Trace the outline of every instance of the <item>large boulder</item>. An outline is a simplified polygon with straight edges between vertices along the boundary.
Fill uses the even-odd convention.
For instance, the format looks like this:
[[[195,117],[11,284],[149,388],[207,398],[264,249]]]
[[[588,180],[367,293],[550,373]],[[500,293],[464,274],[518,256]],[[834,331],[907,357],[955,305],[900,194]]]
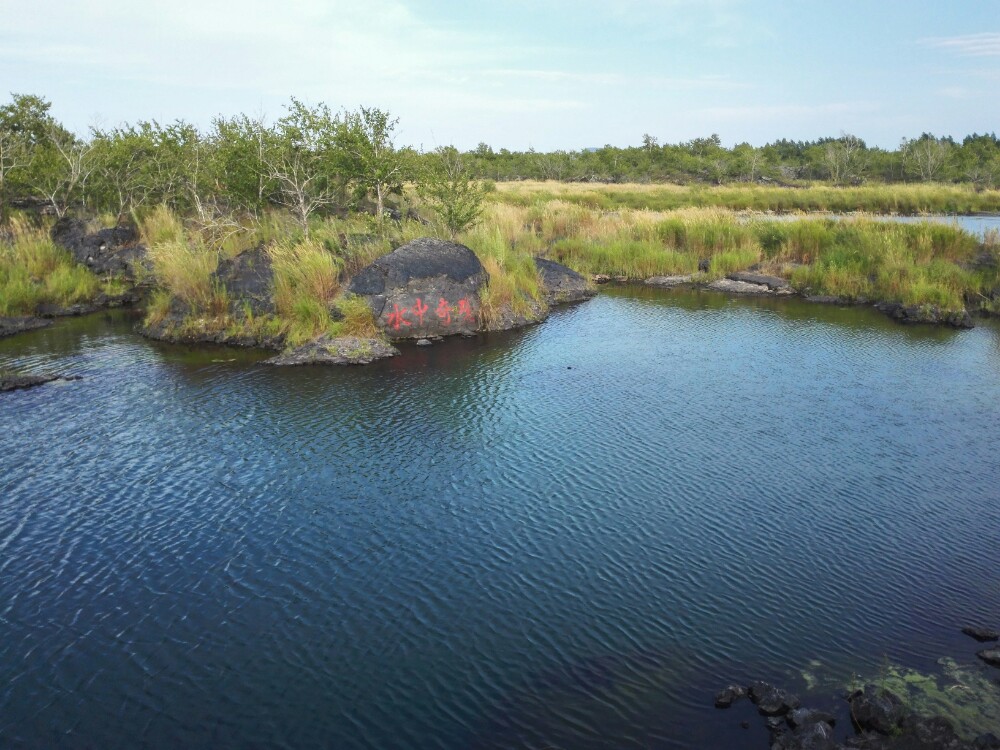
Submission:
[[[212,277],[227,291],[232,308],[238,313],[246,304],[255,316],[275,312],[273,274],[271,257],[265,246],[261,245],[242,252],[233,258],[221,260]]]
[[[849,698],[852,723],[860,730],[887,735],[898,733],[907,712],[902,701],[896,694],[869,684],[862,690],[855,691]]]
[[[56,222],[51,231],[52,240],[69,251],[77,262],[99,275],[117,275],[133,280],[140,276],[148,269],[146,247],[141,244],[138,230],[133,224],[124,224],[90,233],[86,221],[64,216]]]
[[[378,259],[355,276],[349,287],[349,291],[365,298],[371,308],[377,323],[391,338],[426,338],[460,333],[471,334],[479,329],[480,289],[487,281],[487,273],[473,251],[461,244],[432,238],[418,238]]]
[[[544,258],[536,257],[535,261],[546,295],[546,302],[549,306],[560,304],[580,301],[592,298],[596,293],[590,286],[585,277],[560,263]]]

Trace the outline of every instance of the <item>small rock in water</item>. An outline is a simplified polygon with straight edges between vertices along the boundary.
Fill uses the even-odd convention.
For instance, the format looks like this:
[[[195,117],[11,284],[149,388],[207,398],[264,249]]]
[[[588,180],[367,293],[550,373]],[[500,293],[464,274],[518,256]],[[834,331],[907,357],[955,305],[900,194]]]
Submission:
[[[1000,641],[1000,633],[992,630],[971,626],[969,627],[964,627],[961,632],[971,637],[980,642]]]
[[[417,340],[416,345],[419,346],[430,346],[433,344],[432,343],[429,339],[425,338],[420,338],[422,339]]]
[[[992,666],[1000,668],[1000,648],[995,648],[991,649],[988,649],[977,652],[977,656],[988,664]]]
[[[750,700],[757,706],[759,712],[766,716],[778,716],[786,714],[791,710],[799,707],[800,703],[797,697],[766,682],[757,681],[750,684],[749,691]]]
[[[715,707],[720,708],[727,708],[731,706],[733,702],[747,695],[747,690],[744,686],[730,685],[715,695]]]

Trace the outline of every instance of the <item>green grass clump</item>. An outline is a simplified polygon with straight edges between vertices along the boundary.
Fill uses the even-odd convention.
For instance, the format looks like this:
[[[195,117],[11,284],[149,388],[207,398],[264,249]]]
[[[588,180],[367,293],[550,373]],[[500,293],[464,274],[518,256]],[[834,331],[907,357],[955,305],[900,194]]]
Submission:
[[[152,266],[154,279],[159,287],[168,291],[172,296],[186,305],[193,314],[221,314],[229,303],[224,298],[224,290],[214,283],[212,277],[218,266],[219,254],[197,240],[191,241],[170,239],[149,246],[149,256]]]
[[[652,241],[614,240],[602,243],[579,240],[565,240],[554,244],[550,253],[554,259],[584,274],[604,274],[639,279],[660,275],[674,275],[695,273],[698,269],[698,257],[694,254],[666,248],[660,243]]]
[[[116,282],[104,282],[83,266],[75,263],[68,252],[54,244],[44,231],[21,224],[14,226],[12,240],[8,242],[0,242],[0,316],[28,316],[34,314],[39,305],[52,304],[62,307],[91,301],[101,293],[114,293],[120,285]]]
[[[761,258],[760,249],[746,248],[718,252],[710,257],[709,278],[721,278],[733,272],[744,270],[759,262]]]

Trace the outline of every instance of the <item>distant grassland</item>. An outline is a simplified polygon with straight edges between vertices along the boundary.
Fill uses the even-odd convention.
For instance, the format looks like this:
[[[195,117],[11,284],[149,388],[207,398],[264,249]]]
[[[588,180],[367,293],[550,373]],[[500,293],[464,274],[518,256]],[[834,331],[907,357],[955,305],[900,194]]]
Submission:
[[[719,186],[686,186],[655,184],[603,184],[524,181],[497,183],[495,197],[500,202],[523,207],[558,200],[597,210],[616,210],[624,208],[639,210],[667,211],[692,207],[718,208],[741,211],[778,212],[858,212],[912,215],[934,213],[963,214],[1000,212],[1000,190],[977,190],[969,185],[925,183],[918,184],[870,185],[855,187],[837,187],[826,184],[813,184],[791,187],[753,185]]]

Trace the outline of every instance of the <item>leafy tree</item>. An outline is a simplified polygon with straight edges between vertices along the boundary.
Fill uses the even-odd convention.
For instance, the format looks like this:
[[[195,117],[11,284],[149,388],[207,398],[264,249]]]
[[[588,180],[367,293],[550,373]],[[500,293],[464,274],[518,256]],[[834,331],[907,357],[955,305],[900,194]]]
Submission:
[[[928,133],[924,133],[918,139],[912,140],[904,139],[901,146],[905,161],[914,172],[924,181],[931,181],[940,176],[943,168],[947,163],[952,155],[955,143],[949,138],[938,138]]]
[[[485,192],[483,184],[473,179],[461,154],[452,146],[437,148],[430,170],[425,174],[421,187],[421,194],[436,212],[438,218],[453,238],[474,226],[479,220],[482,214]]]
[[[214,185],[220,199],[228,203],[232,207],[255,215],[266,206],[268,197],[277,189],[270,175],[270,169],[268,165],[269,149],[273,147],[275,139],[274,134],[269,132],[262,118],[250,118],[244,114],[230,119],[216,118],[210,140],[212,144]]]
[[[276,201],[290,210],[299,222],[305,235],[309,236],[309,219],[317,210],[337,203],[343,193],[343,179],[340,167],[342,162],[337,143],[342,125],[340,118],[332,114],[325,104],[310,107],[292,97],[286,116],[278,120],[273,130],[268,132],[262,158],[267,177],[274,183]]]
[[[30,191],[32,179],[31,167],[37,150],[49,146],[49,134],[53,129],[61,135],[69,134],[56,124],[49,113],[51,104],[41,97],[22,94],[12,94],[10,103],[0,107],[0,225],[6,224],[6,209],[13,190]]]
[[[339,146],[346,161],[347,175],[356,184],[359,194],[373,196],[376,204],[376,217],[381,220],[385,211],[385,202],[388,196],[402,194],[404,171],[404,160],[394,147],[393,134],[400,120],[379,109],[362,107],[356,112],[350,112],[345,115],[343,125],[339,131]]]

